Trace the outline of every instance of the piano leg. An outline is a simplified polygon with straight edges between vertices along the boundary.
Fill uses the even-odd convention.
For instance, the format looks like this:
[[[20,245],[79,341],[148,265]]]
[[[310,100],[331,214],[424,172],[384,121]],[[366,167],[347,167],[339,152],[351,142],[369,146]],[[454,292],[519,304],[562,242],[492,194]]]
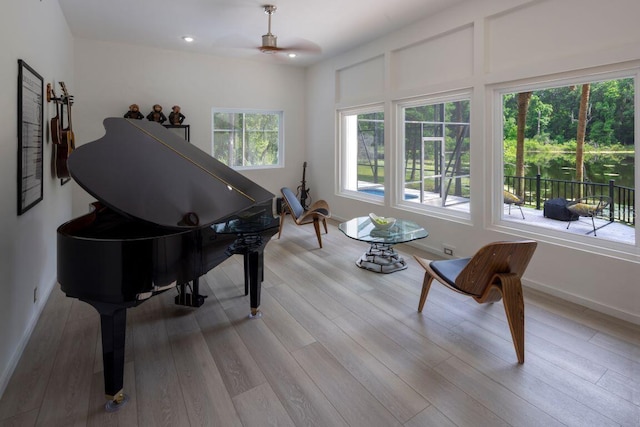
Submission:
[[[250,250],[244,254],[246,266],[245,271],[248,271],[250,295],[250,318],[258,318],[262,316],[259,310],[260,302],[261,283],[263,280],[263,252],[261,247],[259,250]]]
[[[126,317],[126,308],[98,302],[86,301],[94,307],[100,314],[103,357],[103,369],[105,389],[105,393],[107,400],[105,407],[106,411],[111,412],[116,411],[126,404],[128,397],[123,390],[124,363],[125,355]]]

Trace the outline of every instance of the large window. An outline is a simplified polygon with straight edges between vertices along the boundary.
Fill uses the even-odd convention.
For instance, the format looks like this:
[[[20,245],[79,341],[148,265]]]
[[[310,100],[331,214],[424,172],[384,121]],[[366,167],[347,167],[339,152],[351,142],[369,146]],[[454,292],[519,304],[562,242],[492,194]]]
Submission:
[[[503,90],[500,94],[502,117],[503,174],[501,185],[497,190],[514,194],[525,212],[521,215],[506,205],[501,217],[510,222],[538,226],[570,233],[631,244],[635,243],[635,78],[631,77],[617,77],[604,80],[576,80],[553,86],[522,86]],[[573,215],[574,221],[568,222],[571,217],[563,207],[569,208],[576,203],[593,206],[586,216]]]
[[[264,168],[281,166],[283,149],[282,132],[283,113],[270,111],[249,111],[213,110],[213,156],[227,165],[236,169],[251,168]]]
[[[431,102],[427,100],[401,106],[403,125],[404,149],[402,197],[406,202],[432,206],[453,207],[468,211],[470,196],[470,99],[453,99],[444,102],[440,100]]]
[[[340,139],[341,149],[341,169],[340,180],[341,192],[356,192],[367,197],[380,197],[384,197],[385,171],[384,122],[384,113],[381,105],[368,109],[344,111],[340,113],[341,135]]]

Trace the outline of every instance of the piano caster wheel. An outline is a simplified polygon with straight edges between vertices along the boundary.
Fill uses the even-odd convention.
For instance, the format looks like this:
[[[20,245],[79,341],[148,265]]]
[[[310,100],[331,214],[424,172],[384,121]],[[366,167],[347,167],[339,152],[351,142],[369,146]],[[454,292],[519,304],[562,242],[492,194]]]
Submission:
[[[252,308],[250,313],[249,315],[249,319],[258,319],[262,317],[262,312],[257,309]]]
[[[106,404],[105,403],[105,408],[106,412],[113,412],[117,411],[127,404],[129,399],[128,395],[121,392],[112,399],[113,400],[108,400]]]

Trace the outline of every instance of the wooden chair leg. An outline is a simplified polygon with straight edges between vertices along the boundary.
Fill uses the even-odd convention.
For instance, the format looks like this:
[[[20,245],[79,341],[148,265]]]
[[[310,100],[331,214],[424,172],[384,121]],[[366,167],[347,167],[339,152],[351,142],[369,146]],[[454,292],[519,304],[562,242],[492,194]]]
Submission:
[[[423,309],[431,285],[434,279],[431,275],[427,272],[424,277],[422,289],[420,299],[419,301],[418,312],[421,313]]]
[[[321,232],[320,228],[319,219],[315,218],[317,219],[314,219],[313,223],[315,230],[317,238],[320,248],[322,248],[322,243]]]
[[[325,235],[326,233],[327,235],[328,231],[326,220],[325,218],[322,219],[325,231]]]
[[[501,287],[506,316],[511,332],[513,342],[519,363],[524,363],[524,347],[525,343],[524,328],[524,304],[522,288],[520,280],[516,276],[512,277],[502,278],[501,283]]]
[[[284,224],[286,215],[285,211],[283,210],[280,215],[280,223],[279,228],[278,239],[280,239]]]

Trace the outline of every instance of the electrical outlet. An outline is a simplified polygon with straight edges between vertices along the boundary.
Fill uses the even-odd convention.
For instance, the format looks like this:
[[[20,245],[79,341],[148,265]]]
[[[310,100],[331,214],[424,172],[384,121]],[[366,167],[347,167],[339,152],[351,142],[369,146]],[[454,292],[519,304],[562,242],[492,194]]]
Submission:
[[[34,288],[33,297],[33,302],[36,303],[38,299],[38,287],[36,287]]]
[[[448,245],[443,245],[443,250],[444,254],[450,256],[454,256],[454,249],[452,246]]]

